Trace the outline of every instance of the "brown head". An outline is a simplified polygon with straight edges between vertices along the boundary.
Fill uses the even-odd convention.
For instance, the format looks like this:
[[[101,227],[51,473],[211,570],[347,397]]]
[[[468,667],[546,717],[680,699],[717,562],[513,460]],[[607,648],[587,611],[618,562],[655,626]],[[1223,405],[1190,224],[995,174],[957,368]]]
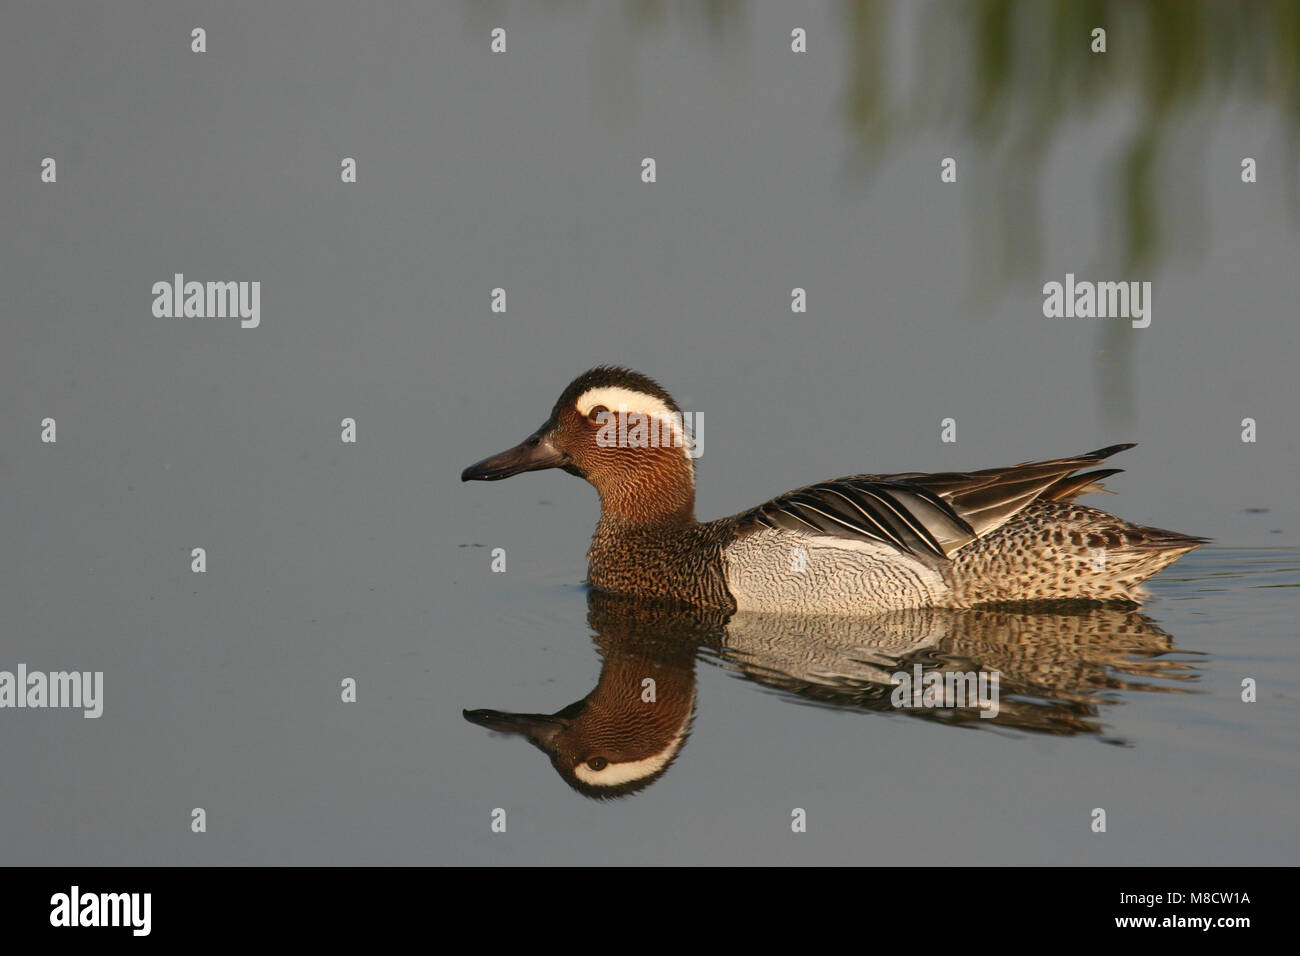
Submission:
[[[557,467],[590,481],[601,496],[603,516],[640,524],[688,524],[694,521],[694,461],[690,436],[680,409],[669,394],[651,378],[627,369],[604,366],[589,370],[569,384],[556,403],[548,420],[519,445],[474,464],[462,472],[462,480],[497,480],[527,471]]]

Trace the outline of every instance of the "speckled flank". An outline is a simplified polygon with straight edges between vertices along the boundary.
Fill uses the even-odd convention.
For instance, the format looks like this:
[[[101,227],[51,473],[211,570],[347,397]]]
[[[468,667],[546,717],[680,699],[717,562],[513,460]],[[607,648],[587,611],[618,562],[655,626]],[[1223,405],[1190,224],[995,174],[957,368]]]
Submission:
[[[952,589],[951,606],[960,607],[1003,602],[1070,599],[1140,602],[1147,596],[1139,584],[1200,544],[1199,540],[1163,530],[1134,525],[1105,512],[1071,503],[1038,501],[1001,527],[954,553],[949,575]],[[1096,548],[1105,562],[1098,570]]]
[[[939,572],[887,545],[769,530],[740,537],[722,551],[727,584],[739,610],[840,614],[864,614],[887,610],[941,605],[947,602],[949,589]]]

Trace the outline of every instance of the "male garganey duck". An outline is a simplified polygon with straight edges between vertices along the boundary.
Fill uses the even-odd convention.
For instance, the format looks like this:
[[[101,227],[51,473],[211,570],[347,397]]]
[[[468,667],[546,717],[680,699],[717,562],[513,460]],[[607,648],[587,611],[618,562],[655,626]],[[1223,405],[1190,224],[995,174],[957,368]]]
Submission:
[[[578,377],[562,393],[546,423],[519,445],[464,469],[461,480],[497,480],[527,471],[557,467],[588,480],[601,496],[601,515],[588,554],[590,584],[601,590],[718,609],[861,615],[896,609],[1065,600],[1138,602],[1146,596],[1139,584],[1207,539],[1132,524],[1074,501],[1118,468],[1078,473],[1134,445],[1120,444],[1073,457],[966,473],[854,475],[799,488],[735,516],[701,523],[694,516],[694,458],[681,411],[668,393],[650,378],[624,368],[598,367]]]

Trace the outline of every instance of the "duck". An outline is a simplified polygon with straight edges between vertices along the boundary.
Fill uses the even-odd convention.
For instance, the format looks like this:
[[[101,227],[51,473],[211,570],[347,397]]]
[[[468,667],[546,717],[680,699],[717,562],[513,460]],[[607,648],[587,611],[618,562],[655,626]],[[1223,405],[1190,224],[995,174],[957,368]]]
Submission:
[[[1065,601],[1140,604],[1150,596],[1142,583],[1209,539],[1132,523],[1076,501],[1082,495],[1106,490],[1100,483],[1121,470],[1096,467],[1136,444],[1118,444],[1074,456],[969,472],[854,474],[795,489],[730,517],[701,522],[695,518],[695,445],[689,418],[658,381],[625,367],[603,364],[579,375],[562,391],[545,423],[516,446],[464,468],[461,481],[497,481],[530,471],[558,469],[587,480],[599,493],[601,512],[588,552],[588,584],[601,591],[716,610],[857,616],[922,607],[952,608]]]

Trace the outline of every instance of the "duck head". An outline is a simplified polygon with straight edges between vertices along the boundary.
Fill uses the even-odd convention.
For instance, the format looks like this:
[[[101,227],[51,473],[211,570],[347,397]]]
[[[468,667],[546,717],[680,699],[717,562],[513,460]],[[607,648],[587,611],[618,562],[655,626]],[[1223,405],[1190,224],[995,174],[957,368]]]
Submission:
[[[694,521],[694,465],[692,437],[680,409],[667,391],[647,376],[627,369],[602,365],[573,380],[558,399],[547,421],[518,445],[464,469],[461,481],[495,481],[528,471],[558,468],[588,480],[601,496],[603,516],[641,523],[689,523]]]

